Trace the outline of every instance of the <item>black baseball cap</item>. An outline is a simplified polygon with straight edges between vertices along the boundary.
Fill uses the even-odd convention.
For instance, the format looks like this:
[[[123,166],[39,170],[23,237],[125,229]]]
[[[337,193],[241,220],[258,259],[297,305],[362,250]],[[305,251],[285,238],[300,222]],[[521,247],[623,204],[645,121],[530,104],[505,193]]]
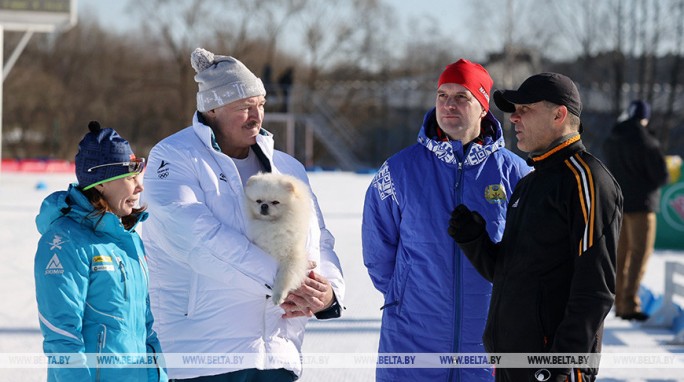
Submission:
[[[548,72],[534,75],[525,80],[517,90],[496,90],[493,94],[494,100],[497,107],[504,112],[513,113],[515,110],[515,104],[529,104],[543,101],[547,101],[559,105],[566,106],[569,112],[579,117],[581,113],[582,106],[578,90],[573,81],[567,76],[561,74]]]

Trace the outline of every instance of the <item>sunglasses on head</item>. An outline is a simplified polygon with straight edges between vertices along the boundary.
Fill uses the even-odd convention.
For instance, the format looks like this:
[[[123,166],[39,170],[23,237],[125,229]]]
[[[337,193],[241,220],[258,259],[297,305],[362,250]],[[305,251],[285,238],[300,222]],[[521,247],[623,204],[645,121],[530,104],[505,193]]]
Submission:
[[[120,162],[104,164],[91,167],[87,169],[87,172],[91,172],[96,169],[109,166],[121,166],[128,167],[128,173],[140,173],[145,169],[146,163],[145,158],[138,158],[125,162]]]

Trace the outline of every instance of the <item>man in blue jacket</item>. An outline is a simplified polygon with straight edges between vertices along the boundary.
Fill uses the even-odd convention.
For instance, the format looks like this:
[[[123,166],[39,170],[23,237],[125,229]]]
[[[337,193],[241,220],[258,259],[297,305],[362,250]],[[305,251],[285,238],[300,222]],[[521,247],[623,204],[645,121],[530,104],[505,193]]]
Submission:
[[[484,353],[482,338],[491,292],[491,284],[479,275],[446,232],[451,210],[459,204],[465,204],[482,214],[487,222],[487,232],[497,241],[503,233],[508,198],[516,184],[530,169],[521,158],[505,148],[500,124],[489,110],[489,98],[493,81],[485,69],[478,64],[462,59],[447,66],[439,78],[435,107],[426,114],[416,143],[391,157],[381,166],[366,194],[362,231],[364,263],[375,286],[384,296],[384,301],[379,353]],[[478,368],[425,368],[416,365],[409,367],[376,369],[377,381],[492,381],[493,369],[488,365]]]

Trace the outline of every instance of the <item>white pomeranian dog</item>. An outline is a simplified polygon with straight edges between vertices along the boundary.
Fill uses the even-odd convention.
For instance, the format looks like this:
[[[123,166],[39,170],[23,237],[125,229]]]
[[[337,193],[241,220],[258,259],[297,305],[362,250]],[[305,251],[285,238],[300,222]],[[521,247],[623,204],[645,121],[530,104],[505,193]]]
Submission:
[[[276,306],[282,304],[288,293],[298,288],[307,276],[309,268],[309,261],[306,248],[313,203],[308,186],[300,180],[289,175],[270,173],[260,173],[249,178],[244,188],[248,209],[248,218],[247,235],[250,240],[278,261],[278,269],[272,290],[273,294],[272,300]]]

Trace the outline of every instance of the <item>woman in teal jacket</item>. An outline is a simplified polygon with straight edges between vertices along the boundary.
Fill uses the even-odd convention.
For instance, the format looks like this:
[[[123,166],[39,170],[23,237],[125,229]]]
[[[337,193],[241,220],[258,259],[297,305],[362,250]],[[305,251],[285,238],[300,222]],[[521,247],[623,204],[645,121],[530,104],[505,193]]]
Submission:
[[[35,259],[34,273],[40,324],[44,339],[43,347],[48,359],[48,381],[167,381],[166,373],[161,366],[161,349],[156,334],[152,329],[153,319],[150,309],[148,290],[148,274],[142,242],[134,228],[148,216],[143,208],[135,208],[142,188],[142,173],[145,162],[143,158],[136,159],[129,144],[112,129],[101,129],[97,122],[90,122],[89,131],[80,143],[75,162],[78,185],[72,184],[67,191],[58,191],[48,196],[43,202],[36,223],[41,234]]]

